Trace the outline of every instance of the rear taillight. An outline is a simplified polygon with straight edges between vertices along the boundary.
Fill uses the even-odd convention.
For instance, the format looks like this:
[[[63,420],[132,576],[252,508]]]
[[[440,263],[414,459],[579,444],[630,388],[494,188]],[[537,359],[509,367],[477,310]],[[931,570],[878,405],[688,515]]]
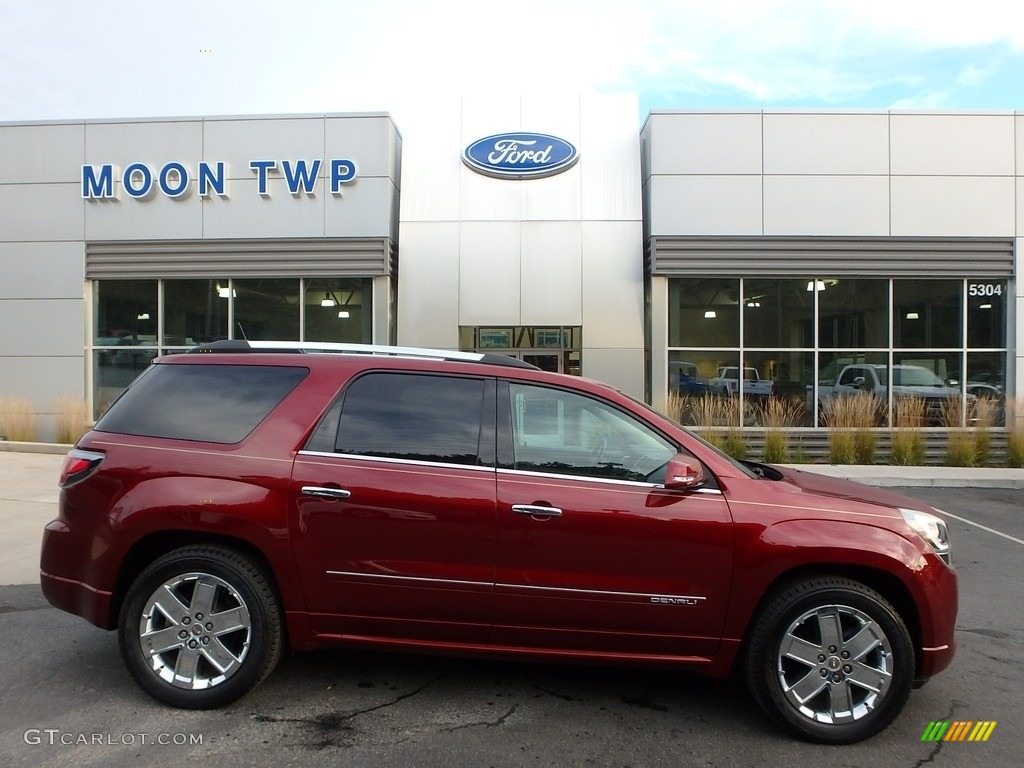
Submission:
[[[60,487],[67,487],[84,479],[94,472],[104,458],[104,454],[97,452],[78,449],[72,449],[66,456],[61,470],[59,482]]]

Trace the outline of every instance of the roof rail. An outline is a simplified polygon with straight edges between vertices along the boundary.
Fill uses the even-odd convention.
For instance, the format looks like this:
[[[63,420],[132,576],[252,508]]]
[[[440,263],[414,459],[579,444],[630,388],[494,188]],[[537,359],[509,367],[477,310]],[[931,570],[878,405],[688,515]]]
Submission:
[[[188,353],[220,353],[277,352],[311,354],[354,354],[392,356],[479,363],[538,370],[536,366],[513,357],[499,354],[466,352],[413,347],[326,342],[221,340],[193,347]]]

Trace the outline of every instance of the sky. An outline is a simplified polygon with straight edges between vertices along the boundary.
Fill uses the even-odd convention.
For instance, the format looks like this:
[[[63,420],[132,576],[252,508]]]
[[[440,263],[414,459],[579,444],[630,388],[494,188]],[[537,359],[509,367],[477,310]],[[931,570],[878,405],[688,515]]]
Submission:
[[[638,93],[638,125],[651,109],[735,108],[796,109],[1024,110],[1024,3],[1019,0],[720,0],[699,2],[687,0],[273,0],[0,0],[0,121],[388,111],[400,122],[401,109],[423,108],[440,94],[515,94]]]

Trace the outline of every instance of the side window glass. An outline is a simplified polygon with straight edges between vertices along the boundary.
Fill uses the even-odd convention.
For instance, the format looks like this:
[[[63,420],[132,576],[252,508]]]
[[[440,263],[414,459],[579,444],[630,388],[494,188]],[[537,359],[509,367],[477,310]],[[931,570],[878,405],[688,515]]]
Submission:
[[[383,372],[366,374],[353,382],[345,391],[334,446],[334,452],[354,455],[469,465],[479,464],[484,388],[484,381],[479,379]],[[321,428],[313,437],[321,440]]]
[[[599,400],[557,389],[510,383],[514,447],[514,467],[518,470],[607,478],[645,482],[661,482],[664,466],[677,451],[676,447],[635,418]]]

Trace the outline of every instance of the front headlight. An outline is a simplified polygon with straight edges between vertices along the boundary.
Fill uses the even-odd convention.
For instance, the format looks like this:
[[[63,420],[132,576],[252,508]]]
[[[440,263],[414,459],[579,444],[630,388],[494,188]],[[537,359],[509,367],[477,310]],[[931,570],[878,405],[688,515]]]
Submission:
[[[900,508],[900,512],[907,523],[933,550],[947,565],[951,563],[950,550],[950,544],[947,526],[943,520],[936,516],[931,514],[912,509]]]

